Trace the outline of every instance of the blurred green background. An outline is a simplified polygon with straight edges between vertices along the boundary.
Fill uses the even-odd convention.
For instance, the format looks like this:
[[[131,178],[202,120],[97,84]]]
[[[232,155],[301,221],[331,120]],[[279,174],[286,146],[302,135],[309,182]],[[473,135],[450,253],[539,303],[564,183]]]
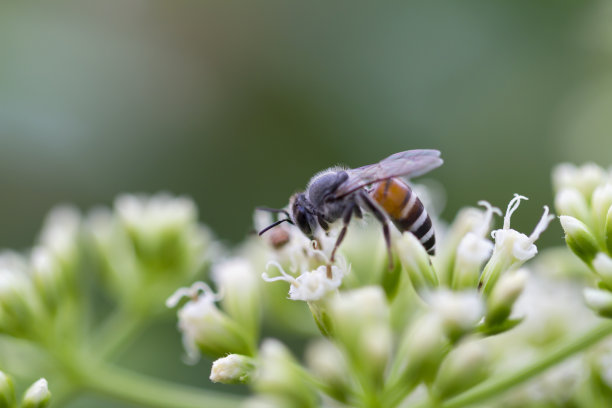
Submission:
[[[340,1],[336,2],[132,1],[27,2],[0,0],[0,248],[29,248],[46,213],[55,203],[74,203],[84,210],[101,203],[110,204],[117,193],[169,191],[194,197],[202,219],[227,243],[238,243],[250,228],[253,206],[284,206],[290,194],[303,187],[314,172],[339,162],[354,167],[374,162],[398,150],[433,147],[441,150],[446,164],[430,175],[444,185],[448,202],[443,216],[450,220],[458,208],[486,199],[503,209],[515,191],[532,198],[513,219],[519,230],[531,231],[545,204],[551,204],[550,169],[558,161],[594,161],[607,166],[612,162],[612,3],[606,2],[537,1],[389,2]],[[132,352],[127,363],[153,374],[207,386],[207,364],[185,369],[180,362],[179,336],[171,321],[148,335],[155,338]],[[543,236],[543,245],[562,244],[562,230],[556,225]],[[83,400],[74,406],[94,406],[91,400]],[[159,347],[167,341],[175,348]]]

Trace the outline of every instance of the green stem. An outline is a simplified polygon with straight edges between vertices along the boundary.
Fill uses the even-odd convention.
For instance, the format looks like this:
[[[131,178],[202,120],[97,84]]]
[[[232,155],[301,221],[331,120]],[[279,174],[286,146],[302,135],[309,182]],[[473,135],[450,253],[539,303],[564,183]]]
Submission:
[[[83,374],[82,381],[84,388],[101,395],[115,398],[133,403],[138,406],[154,408],[197,408],[214,407],[221,408],[238,406],[242,399],[231,395],[177,384],[149,377],[120,368],[103,364],[99,365],[92,367]]]
[[[561,345],[552,351],[546,354],[534,363],[523,368],[518,371],[507,375],[501,376],[491,381],[486,382],[474,388],[444,402],[440,406],[443,408],[456,408],[465,406],[486,400],[530,379],[569,357],[584,350],[600,341],[612,333],[612,321],[605,321],[581,336],[566,343]]]
[[[127,341],[134,338],[135,334],[139,332],[145,325],[146,318],[135,313],[129,311],[122,307],[120,307],[110,315],[97,330],[95,335],[92,340],[93,346],[92,348],[98,357],[105,358],[110,357],[115,354],[120,349],[125,346]]]

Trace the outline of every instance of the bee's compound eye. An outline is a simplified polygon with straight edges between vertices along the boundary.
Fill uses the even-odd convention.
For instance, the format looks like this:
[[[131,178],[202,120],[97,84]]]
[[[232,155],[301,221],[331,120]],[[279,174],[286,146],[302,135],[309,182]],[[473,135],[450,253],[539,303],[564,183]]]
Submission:
[[[295,211],[295,221],[297,225],[300,229],[306,236],[311,237],[312,235],[312,230],[310,220],[310,216],[304,208],[300,206],[298,206]]]

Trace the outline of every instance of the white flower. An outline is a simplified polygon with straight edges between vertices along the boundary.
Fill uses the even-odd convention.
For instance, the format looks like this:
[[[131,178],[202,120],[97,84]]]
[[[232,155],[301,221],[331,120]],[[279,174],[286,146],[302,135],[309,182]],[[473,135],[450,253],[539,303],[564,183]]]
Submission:
[[[178,312],[178,327],[182,334],[183,343],[187,354],[187,361],[191,363],[198,361],[200,351],[216,357],[231,353],[250,355],[253,351],[251,341],[238,324],[218,308],[214,303],[219,300],[219,295],[215,294],[205,282],[196,282],[189,288],[179,288],[166,302],[166,306],[174,308],[184,296],[190,299]]]
[[[282,280],[291,284],[289,291],[289,298],[293,300],[312,301],[316,301],[321,299],[329,293],[337,290],[342,282],[342,278],[350,271],[350,267],[344,269],[336,265],[322,265],[314,270],[305,272],[296,278],[286,273],[280,264],[275,261],[269,261],[266,267],[267,270],[271,266],[275,266],[281,274],[281,276],[270,278],[267,273],[263,273],[262,277],[265,281],[270,282]]]
[[[510,252],[517,261],[524,262],[534,257],[537,253],[537,248],[534,243],[538,239],[540,235],[547,227],[550,222],[555,217],[549,214],[548,206],[544,206],[544,212],[540,220],[529,237],[510,228],[510,220],[512,215],[519,205],[521,199],[528,199],[515,193],[515,197],[509,203],[504,219],[504,224],[502,229],[495,230],[491,234],[495,241],[495,250]]]
[[[443,289],[430,293],[427,299],[433,313],[439,318],[447,332],[465,332],[471,330],[480,321],[483,316],[484,310],[484,305],[477,291],[471,291],[455,292]]]
[[[515,197],[509,202],[504,219],[503,229],[494,230],[491,234],[495,241],[495,248],[492,257],[486,265],[481,276],[480,281],[483,293],[489,295],[502,273],[507,270],[520,267],[523,263],[535,256],[538,252],[535,242],[547,227],[554,216],[550,215],[548,207],[544,205],[544,213],[532,233],[528,236],[515,230],[510,228],[510,224],[511,216],[518,207],[522,199],[528,199],[515,193]]]

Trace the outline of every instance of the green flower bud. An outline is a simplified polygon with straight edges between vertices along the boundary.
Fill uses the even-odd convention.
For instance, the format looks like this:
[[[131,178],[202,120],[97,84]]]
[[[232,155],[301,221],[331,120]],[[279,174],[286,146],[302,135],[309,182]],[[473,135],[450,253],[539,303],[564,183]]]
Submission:
[[[396,251],[403,266],[406,270],[414,288],[419,293],[426,289],[434,288],[439,285],[438,278],[431,263],[430,258],[420,241],[411,233],[402,233],[401,238],[394,240]]]
[[[15,407],[16,401],[15,396],[15,392],[13,382],[11,378],[4,373],[0,371],[0,408],[11,408]]]
[[[484,311],[482,300],[476,290],[459,292],[455,292],[447,290],[439,290],[430,294],[427,300],[433,313],[439,318],[445,333],[452,342],[456,341],[464,335],[474,330],[478,322],[482,319]]]
[[[555,207],[558,213],[562,215],[568,215],[586,222],[590,222],[590,213],[586,198],[578,191],[573,188],[564,188],[558,192],[555,197]]]
[[[466,235],[481,227],[486,218],[486,213],[475,208],[465,208],[460,210],[452,224],[444,239],[436,249],[436,255],[433,260],[437,272],[441,283],[446,286],[450,286],[454,278],[453,272],[456,261],[456,253],[459,245]]]
[[[595,311],[599,314],[606,317],[612,317],[612,292],[605,290],[590,288],[586,288],[583,292],[585,300],[586,305],[590,308]]]
[[[389,322],[389,309],[384,292],[379,286],[369,286],[351,291],[342,292],[337,296],[330,300],[329,313],[333,320],[334,332],[333,334],[339,341],[350,349],[357,345],[362,332],[375,324]]]
[[[593,217],[593,225],[595,229],[606,224],[608,212],[612,206],[612,184],[608,183],[597,187],[593,193],[591,201],[591,205]]]
[[[393,384],[401,384],[408,388],[417,384],[422,380],[429,382],[433,380],[440,364],[447,352],[450,346],[446,336],[444,332],[443,325],[439,317],[434,314],[429,314],[424,316],[412,324],[406,335],[404,335],[399,347],[395,364],[390,381]]]
[[[490,295],[487,299],[487,309],[485,317],[485,323],[491,327],[500,325],[510,316],[514,303],[523,290],[527,280],[528,275],[525,269],[509,272],[502,276]]]
[[[444,399],[457,394],[470,388],[486,379],[489,375],[491,371],[491,358],[485,346],[482,342],[471,341],[460,345],[450,353],[442,363],[435,381],[433,391],[438,398]]]
[[[33,384],[26,390],[21,406],[21,408],[44,408],[48,406],[51,398],[51,394],[49,390],[47,381],[43,377]]]
[[[346,351],[354,367],[374,382],[378,382],[383,378],[382,374],[389,359],[392,346],[390,327],[390,312],[384,291],[378,286],[372,286],[341,293],[330,301],[329,312],[333,322],[333,338],[337,340]]]
[[[612,258],[604,253],[598,253],[594,259],[592,263],[593,268],[598,275],[602,280],[608,288],[612,289]]]
[[[309,407],[319,407],[317,395],[311,386],[311,380],[308,374],[293,357],[283,344],[274,339],[266,339],[262,344],[258,360],[258,370],[253,382],[253,387],[257,392],[288,400],[292,402],[290,406]]]
[[[585,262],[590,265],[595,256],[599,252],[599,248],[595,238],[584,223],[573,217],[561,215],[559,218],[566,235],[566,243],[573,252]]]
[[[319,380],[327,386],[325,391],[330,394],[339,401],[345,401],[352,387],[350,374],[347,361],[344,355],[334,344],[327,340],[318,340],[308,345],[305,354],[305,361],[310,371],[314,373]]]
[[[37,328],[38,324],[47,318],[40,303],[29,275],[25,261],[20,255],[9,252],[0,254],[0,328],[5,332],[17,337],[28,337],[32,335],[32,329]]]
[[[251,381],[255,368],[255,363],[254,359],[243,355],[235,354],[231,354],[227,356],[214,361],[211,369],[210,380],[215,383],[233,384],[240,383],[248,383]]]
[[[257,338],[259,330],[259,325],[261,318],[261,303],[259,287],[260,282],[260,278],[248,261],[240,258],[236,258],[221,262],[213,267],[212,276],[220,292],[223,296],[220,302],[224,311],[246,330],[250,333],[253,339]]]
[[[604,238],[606,246],[606,248],[609,254],[612,254],[612,208],[611,206],[607,213],[604,234]]]

